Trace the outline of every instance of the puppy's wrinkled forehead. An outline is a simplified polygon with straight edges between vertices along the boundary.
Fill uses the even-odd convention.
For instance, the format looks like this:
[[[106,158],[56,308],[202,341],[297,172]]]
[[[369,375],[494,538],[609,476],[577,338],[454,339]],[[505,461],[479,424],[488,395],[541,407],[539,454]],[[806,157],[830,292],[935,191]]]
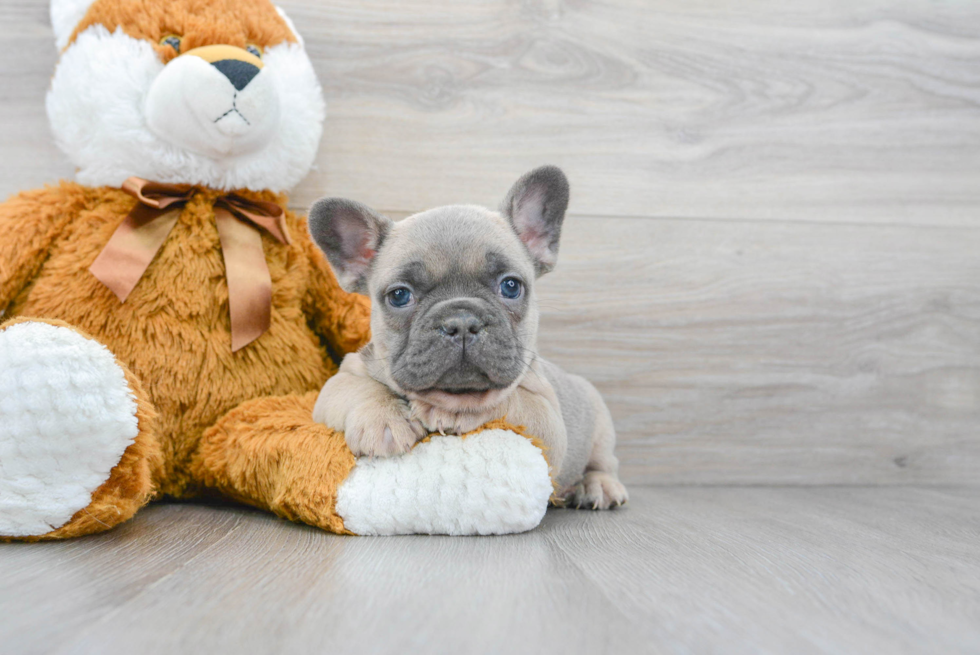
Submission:
[[[569,191],[567,177],[555,166],[542,166],[525,174],[511,188],[497,213],[479,206],[455,205],[437,208],[409,217],[397,224],[361,203],[342,198],[323,198],[314,203],[309,212],[309,228],[311,236],[330,261],[341,285],[346,291],[375,294],[394,282],[411,282],[402,272],[426,274],[430,280],[457,282],[445,292],[472,293],[476,282],[485,285],[493,274],[518,276],[529,292],[533,280],[551,270],[556,262],[561,229],[568,203]]]
[[[483,207],[466,205],[454,205],[429,210],[409,217],[395,224],[379,252],[372,280],[372,285],[386,285],[398,280],[432,284],[452,275],[474,275],[516,273],[528,280],[534,277],[534,265],[526,249],[505,218]]]

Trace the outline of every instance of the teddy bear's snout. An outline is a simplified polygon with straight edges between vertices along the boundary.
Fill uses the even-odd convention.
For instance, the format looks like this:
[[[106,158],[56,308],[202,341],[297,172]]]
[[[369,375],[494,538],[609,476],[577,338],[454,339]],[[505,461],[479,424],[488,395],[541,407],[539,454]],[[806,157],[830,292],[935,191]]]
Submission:
[[[261,149],[268,143],[279,123],[280,103],[277,87],[260,57],[246,50],[231,45],[207,45],[190,50],[169,62],[157,76],[146,97],[145,110],[148,126],[161,138],[175,145],[215,158],[240,155]]]
[[[233,59],[226,59],[211,63],[218,70],[232,83],[236,90],[240,91],[245,88],[254,77],[259,73],[260,69],[251,63]]]
[[[259,73],[263,67],[263,63],[260,57],[246,50],[231,45],[210,45],[192,49],[181,56],[188,57],[197,57],[212,65],[216,69],[224,75],[237,91],[242,91]]]

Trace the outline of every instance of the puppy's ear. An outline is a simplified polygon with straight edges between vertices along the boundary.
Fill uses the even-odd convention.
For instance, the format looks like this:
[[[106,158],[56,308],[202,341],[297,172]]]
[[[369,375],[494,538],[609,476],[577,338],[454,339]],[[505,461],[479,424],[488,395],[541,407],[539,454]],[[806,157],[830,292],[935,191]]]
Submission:
[[[317,245],[324,252],[335,271],[339,282],[345,291],[365,293],[367,289],[367,276],[377,252],[393,224],[390,219],[357,202],[341,198],[324,198],[315,202],[310,210],[308,220],[310,234]]]
[[[569,183],[563,172],[555,166],[542,166],[522,176],[513,186],[501,206],[502,214],[507,217],[534,260],[538,277],[549,271],[556,265],[561,229],[569,199]]]

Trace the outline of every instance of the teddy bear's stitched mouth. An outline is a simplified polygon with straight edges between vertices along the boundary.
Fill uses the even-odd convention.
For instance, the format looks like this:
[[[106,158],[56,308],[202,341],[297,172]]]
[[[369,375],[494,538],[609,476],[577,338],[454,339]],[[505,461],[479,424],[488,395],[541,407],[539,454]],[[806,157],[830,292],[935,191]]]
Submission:
[[[258,74],[240,91],[211,65],[192,57],[183,62],[180,56],[166,65],[154,78],[144,102],[144,110],[147,126],[162,141],[199,155],[218,160],[250,154],[265,148],[273,141],[275,132],[279,129],[281,108],[278,88],[269,75]]]
[[[232,107],[215,119],[213,123],[217,124],[231,114],[236,113],[247,125],[251,126],[250,121],[241,112],[237,107],[237,93],[233,96],[232,103]]]

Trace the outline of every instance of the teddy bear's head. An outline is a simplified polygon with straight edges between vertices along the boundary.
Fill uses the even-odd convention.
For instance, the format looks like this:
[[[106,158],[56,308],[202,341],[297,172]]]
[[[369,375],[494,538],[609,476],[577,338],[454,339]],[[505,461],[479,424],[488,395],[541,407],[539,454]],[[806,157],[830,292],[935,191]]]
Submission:
[[[51,0],[51,18],[58,46],[62,51],[47,98],[47,112],[57,142],[78,168],[77,178],[82,184],[117,186],[132,175],[163,182],[201,185],[224,190],[247,188],[286,191],[305,176],[314,160],[326,111],[321,90],[302,41],[288,17],[268,0]]]

